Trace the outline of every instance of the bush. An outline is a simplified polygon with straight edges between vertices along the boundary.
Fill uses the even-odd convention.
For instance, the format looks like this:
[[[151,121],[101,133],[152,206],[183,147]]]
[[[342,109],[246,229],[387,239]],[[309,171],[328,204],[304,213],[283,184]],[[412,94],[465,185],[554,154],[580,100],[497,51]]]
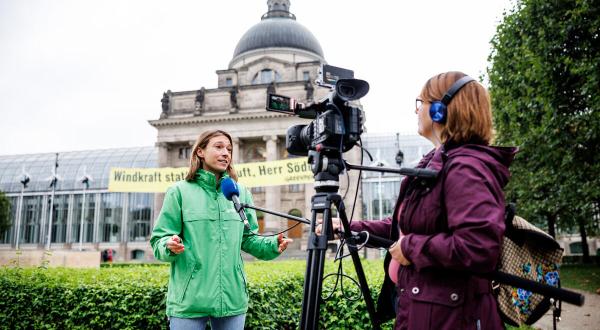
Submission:
[[[0,268],[0,329],[104,329],[108,328],[131,329],[166,329],[165,302],[169,270],[167,264],[161,267],[140,265],[128,267],[106,267],[92,270],[57,268],[44,269],[32,268]],[[245,263],[249,281],[250,304],[245,326],[250,329],[297,329],[299,322],[302,304],[305,261],[283,261],[279,262],[257,262]],[[363,329],[369,325],[370,321],[363,299],[351,302],[344,298],[338,288],[331,299],[321,303],[320,329]],[[382,261],[362,261],[373,299],[377,298],[383,275]],[[331,291],[336,281],[332,276],[324,280],[324,293]],[[344,289],[354,295],[359,291],[347,278],[344,282]],[[335,272],[338,264],[327,261],[324,274]],[[353,276],[355,272],[351,262],[347,260],[344,264],[344,271]],[[387,323],[386,328],[391,328],[391,323]]]
[[[168,277],[168,267],[157,268],[140,267],[127,269],[123,268],[92,270],[67,269],[7,268],[0,270],[0,328],[7,329],[103,329],[112,328],[131,329],[148,328],[157,329],[166,326],[166,317],[164,316],[165,290]]]

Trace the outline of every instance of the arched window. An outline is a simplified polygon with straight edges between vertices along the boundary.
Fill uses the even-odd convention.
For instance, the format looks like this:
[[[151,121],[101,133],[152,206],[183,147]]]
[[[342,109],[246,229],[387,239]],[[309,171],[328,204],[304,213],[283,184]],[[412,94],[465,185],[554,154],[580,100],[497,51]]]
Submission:
[[[300,210],[296,209],[293,209],[289,211],[288,214],[294,216],[298,217],[302,217],[302,212]]]
[[[293,228],[288,232],[288,236],[291,238],[301,238],[303,232],[304,226],[303,222],[298,224],[298,222],[294,220],[288,219],[288,228]],[[290,215],[298,217],[302,217],[302,212],[297,209],[293,209],[288,212],[289,216]]]
[[[131,259],[134,260],[144,260],[145,255],[145,251],[137,249],[131,252]]]
[[[252,81],[252,84],[268,84],[274,81],[276,82],[280,82],[281,80],[281,75],[277,72],[273,70],[269,69],[263,69],[255,75]]]
[[[569,249],[571,254],[581,254],[583,253],[582,244],[581,242],[574,242],[569,244]]]
[[[259,232],[262,233],[264,232],[264,213],[261,211],[257,210],[256,213],[257,220],[259,227]]]

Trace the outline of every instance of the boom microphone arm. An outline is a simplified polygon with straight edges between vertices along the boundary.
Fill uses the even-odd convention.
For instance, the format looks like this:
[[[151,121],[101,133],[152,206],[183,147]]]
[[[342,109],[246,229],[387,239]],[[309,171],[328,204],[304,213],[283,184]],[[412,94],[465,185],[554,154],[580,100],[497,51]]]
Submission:
[[[243,203],[241,205],[242,208],[249,208],[261,211],[270,214],[286,218],[300,222],[310,225],[310,220],[309,220],[305,218],[298,217],[291,215],[279,212],[273,211],[263,208]]]
[[[388,173],[395,173],[403,175],[408,176],[418,177],[428,179],[434,179],[438,176],[438,171],[429,169],[421,168],[398,168],[400,169],[392,168],[380,167],[366,166],[356,165],[350,164],[344,161],[346,168],[351,169],[355,169],[362,170],[379,172]]]

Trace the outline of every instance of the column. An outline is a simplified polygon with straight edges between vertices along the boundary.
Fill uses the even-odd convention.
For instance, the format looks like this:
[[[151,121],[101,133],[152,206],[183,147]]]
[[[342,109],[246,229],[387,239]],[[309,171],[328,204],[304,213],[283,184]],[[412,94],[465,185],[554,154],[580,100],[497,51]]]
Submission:
[[[362,220],[362,191],[359,190],[358,195],[356,193],[357,181],[362,179],[359,175],[359,171],[355,170],[350,170],[349,175],[350,185],[347,193],[344,202],[347,208],[346,211],[350,220],[352,209],[351,207],[354,202],[354,196],[357,196],[356,201],[356,205],[354,213],[354,220]],[[360,156],[362,152],[360,148],[355,146],[350,150],[346,152],[343,156],[349,163],[354,164],[360,164]],[[346,176],[343,174],[344,180],[346,180]],[[340,174],[340,179],[342,176]]]
[[[121,227],[121,237],[119,247],[119,252],[123,258],[124,261],[129,261],[130,259],[128,248],[127,244],[129,240],[129,193],[120,193],[122,194],[121,198],[121,202],[123,211],[122,210]]]
[[[154,145],[158,148],[158,167],[166,167],[170,165],[169,156],[169,144],[165,142],[158,142]],[[165,193],[154,193],[154,202],[153,208],[158,215],[161,209],[164,199]],[[153,217],[151,220],[151,226],[153,229],[155,219]]]
[[[169,144],[165,142],[158,142],[154,145],[158,148],[158,166],[160,167],[164,167],[168,166],[169,162],[168,156],[169,148]]]
[[[40,225],[40,234],[39,239],[38,246],[41,250],[45,248],[45,243],[47,236],[47,221],[49,196],[47,195],[43,195],[42,202],[42,209]]]
[[[73,242],[73,234],[74,212],[74,194],[69,194],[68,197],[68,201],[67,222],[67,226],[65,242],[65,246],[67,246],[70,250]]]
[[[102,201],[101,197],[102,193],[95,193],[89,195],[89,198],[94,198],[94,212],[93,231],[93,235],[92,242],[96,244],[96,248],[99,241],[99,225],[101,213]]]
[[[233,143],[233,150],[232,152],[233,158],[232,160],[235,168],[235,164],[240,164],[243,162],[243,158],[241,153],[240,152],[240,144],[241,142],[239,137],[232,137]]]
[[[281,186],[270,186],[265,188],[265,206],[267,209],[285,213],[289,210],[281,210]],[[262,137],[266,144],[266,161],[273,161],[278,159],[278,152],[277,143],[278,139],[276,135],[270,135]],[[287,224],[286,220],[276,216],[265,213],[264,223],[265,223],[265,232],[277,232],[284,228],[283,223]]]

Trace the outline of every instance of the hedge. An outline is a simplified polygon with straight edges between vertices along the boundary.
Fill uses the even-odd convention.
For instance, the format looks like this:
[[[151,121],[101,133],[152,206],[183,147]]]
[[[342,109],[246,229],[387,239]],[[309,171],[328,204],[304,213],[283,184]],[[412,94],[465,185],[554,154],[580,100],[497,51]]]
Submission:
[[[128,267],[112,267],[96,269],[36,268],[0,268],[0,329],[106,329],[110,328],[127,329],[167,329],[168,324],[165,314],[166,289],[169,275],[168,264],[161,267],[140,265]],[[246,322],[247,329],[298,329],[302,303],[305,260],[291,261],[252,262],[246,263],[250,301]],[[321,304],[320,329],[369,329],[370,321],[363,298],[353,302],[345,299],[339,289],[333,292],[333,297]],[[362,261],[373,298],[377,298],[383,274],[381,261]],[[347,294],[357,295],[359,291],[349,280],[344,280],[344,288]],[[335,281],[333,276],[324,281],[324,293],[331,292]],[[336,272],[338,263],[327,261],[325,274]],[[344,265],[344,272],[354,276],[353,264],[348,260]],[[383,327],[390,329],[393,323],[388,323]]]

